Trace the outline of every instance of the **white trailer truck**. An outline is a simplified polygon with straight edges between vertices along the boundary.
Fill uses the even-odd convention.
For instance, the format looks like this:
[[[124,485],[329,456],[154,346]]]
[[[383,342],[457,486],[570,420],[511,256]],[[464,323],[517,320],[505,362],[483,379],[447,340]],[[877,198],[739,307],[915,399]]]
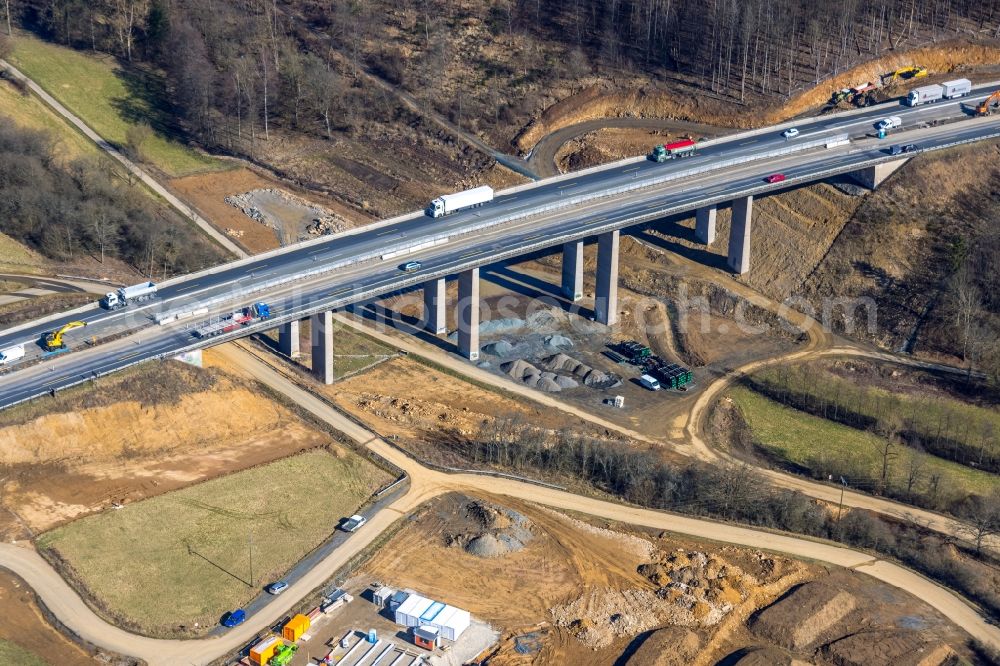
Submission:
[[[1,350],[0,351],[0,365],[6,365],[14,362],[24,357],[25,355],[24,345],[17,345]]]
[[[956,79],[958,80],[947,81],[942,84],[943,91],[943,97],[947,99],[953,99],[965,96],[971,93],[972,87],[971,81],[967,79]]]
[[[427,215],[435,218],[450,214],[458,210],[476,206],[480,206],[493,200],[494,192],[490,186],[482,186],[453,194],[443,195],[431,201],[426,210]]]
[[[941,100],[943,96],[943,86],[935,84],[933,85],[923,86],[910,91],[906,99],[906,104],[912,107]]]
[[[139,284],[120,288],[116,291],[107,293],[100,303],[103,307],[109,310],[113,310],[124,307],[130,304],[145,301],[155,297],[157,289],[153,282],[146,282]]]

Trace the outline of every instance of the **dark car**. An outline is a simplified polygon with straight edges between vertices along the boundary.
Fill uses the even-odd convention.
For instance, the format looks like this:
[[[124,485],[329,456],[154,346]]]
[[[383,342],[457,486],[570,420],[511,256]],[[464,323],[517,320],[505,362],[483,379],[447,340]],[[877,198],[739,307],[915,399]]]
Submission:
[[[235,627],[243,623],[246,618],[246,614],[244,610],[240,609],[235,610],[227,613],[223,616],[221,624],[226,627]]]
[[[917,146],[914,144],[907,144],[903,145],[895,145],[890,148],[890,155],[896,155],[913,152],[917,150]]]
[[[764,179],[769,183],[776,183],[781,182],[785,180],[785,175],[781,173],[777,173],[769,176]]]

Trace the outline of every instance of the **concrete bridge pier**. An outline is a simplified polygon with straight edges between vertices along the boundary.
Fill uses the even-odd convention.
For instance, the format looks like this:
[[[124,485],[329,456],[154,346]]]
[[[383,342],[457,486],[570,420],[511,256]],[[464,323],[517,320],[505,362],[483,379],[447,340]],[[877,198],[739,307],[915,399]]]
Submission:
[[[323,384],[332,384],[334,380],[333,367],[333,311],[326,311],[310,316],[312,355],[312,372]]]
[[[613,327],[618,321],[617,291],[618,283],[620,231],[615,230],[598,235],[597,272],[595,298],[595,317],[598,322]]]
[[[733,202],[732,213],[732,223],[730,232],[728,256],[728,265],[736,274],[744,274],[750,270],[750,254],[751,226],[753,195],[737,199]]]
[[[456,317],[458,332],[458,349],[460,354],[471,361],[479,360],[479,321],[480,317],[479,288],[479,267],[463,271],[459,274],[458,285],[458,299]]]
[[[300,355],[300,322],[296,320],[279,325],[279,351],[291,359]]]
[[[443,335],[446,331],[446,281],[443,277],[425,282],[423,288],[425,321],[427,330],[437,335]]]
[[[901,159],[882,163],[856,171],[850,173],[851,177],[865,187],[871,190],[875,190],[885,180],[893,173],[904,165],[908,160],[908,158]]]
[[[715,204],[697,209],[696,216],[696,226],[695,233],[697,240],[706,245],[712,244],[716,237],[716,220],[717,208]]]
[[[581,299],[583,295],[583,254],[584,244],[583,239],[563,244],[562,273],[562,293],[568,298],[575,302]]]

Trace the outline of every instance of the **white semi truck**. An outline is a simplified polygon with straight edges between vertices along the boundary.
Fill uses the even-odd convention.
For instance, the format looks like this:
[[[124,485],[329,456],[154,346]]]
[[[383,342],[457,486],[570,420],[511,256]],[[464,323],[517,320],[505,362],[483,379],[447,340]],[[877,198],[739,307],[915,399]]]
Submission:
[[[101,306],[109,310],[113,310],[124,307],[130,304],[145,301],[155,297],[157,290],[156,285],[152,282],[144,282],[145,283],[120,288],[114,292],[109,292],[100,302]]]
[[[427,215],[435,218],[450,214],[458,210],[482,205],[493,200],[494,192],[490,186],[483,186],[452,194],[443,195],[431,201],[426,210]]]
[[[936,102],[945,99],[953,99],[965,96],[972,92],[972,82],[967,79],[958,79],[940,84],[934,84],[920,87],[910,91],[905,101],[906,104],[912,107],[924,104]]]

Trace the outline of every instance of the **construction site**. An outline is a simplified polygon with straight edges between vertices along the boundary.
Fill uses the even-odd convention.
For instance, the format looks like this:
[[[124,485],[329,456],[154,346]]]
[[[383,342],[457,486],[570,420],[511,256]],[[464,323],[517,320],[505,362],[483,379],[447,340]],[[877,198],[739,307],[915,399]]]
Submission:
[[[478,267],[475,356],[463,358],[459,283],[441,281],[444,318],[431,331],[426,282],[354,303],[280,330],[260,327],[281,313],[267,297],[212,316],[193,306],[181,312],[188,340],[212,346],[88,377],[44,396],[0,410],[0,663],[136,666],[189,663],[235,666],[513,666],[563,664],[634,666],[948,666],[1000,664],[998,546],[1000,396],[996,389],[995,225],[1000,204],[997,137],[911,157],[892,114],[865,130],[906,162],[876,189],[844,174],[759,195],[753,202],[752,270],[731,270],[736,204],[712,207],[713,243],[704,243],[695,213],[664,216],[621,230],[613,326],[602,323],[599,244],[580,242],[580,293],[567,292],[563,245]],[[126,57],[76,49],[16,27],[15,47],[0,53],[91,126],[137,170],[115,161],[114,187],[177,209],[183,234],[216,234],[213,252],[248,256],[349,235],[412,208],[416,221],[439,226],[433,202],[485,188],[493,191],[632,157],[649,166],[709,153],[701,144],[751,129],[864,110],[899,98],[929,105],[953,92],[969,123],[988,122],[1000,109],[1000,88],[967,105],[955,83],[999,79],[1000,49],[987,17],[962,18],[960,37],[909,31],[911,42],[830,64],[815,41],[778,84],[752,62],[746,94],[724,84],[623,59],[624,41],[597,49],[585,21],[619,21],[603,9],[568,11],[528,29],[507,10],[472,0],[453,21],[446,7],[373,6],[370,29],[297,2],[266,9],[261,51],[231,71],[217,67],[210,33],[203,69],[230,76],[216,86],[235,106],[202,109],[204,126],[164,138],[197,114],[162,118],[133,99],[144,77],[176,76],[173,67]],[[141,238],[139,259],[119,257],[97,227],[73,237],[67,224],[63,238],[0,235],[0,325],[11,327],[97,302],[123,316],[156,302],[156,285],[170,285],[186,247],[122,227],[115,242]],[[56,162],[75,175],[72,158],[106,159],[38,91],[23,96],[0,79],[0,116],[53,133]],[[61,361],[106,342],[85,313],[46,332],[38,345]],[[0,350],[0,380],[19,369],[23,347]],[[89,109],[79,81],[116,95]],[[148,317],[150,331],[176,322],[179,310]],[[179,203],[140,189],[141,173]],[[577,30],[576,45],[541,37]],[[298,61],[285,54],[297,48],[322,55]],[[145,145],[135,118],[151,118]],[[102,114],[139,106],[103,125]],[[332,329],[332,353],[315,344]],[[397,272],[421,269],[415,254]],[[528,53],[545,67],[520,65]]]

